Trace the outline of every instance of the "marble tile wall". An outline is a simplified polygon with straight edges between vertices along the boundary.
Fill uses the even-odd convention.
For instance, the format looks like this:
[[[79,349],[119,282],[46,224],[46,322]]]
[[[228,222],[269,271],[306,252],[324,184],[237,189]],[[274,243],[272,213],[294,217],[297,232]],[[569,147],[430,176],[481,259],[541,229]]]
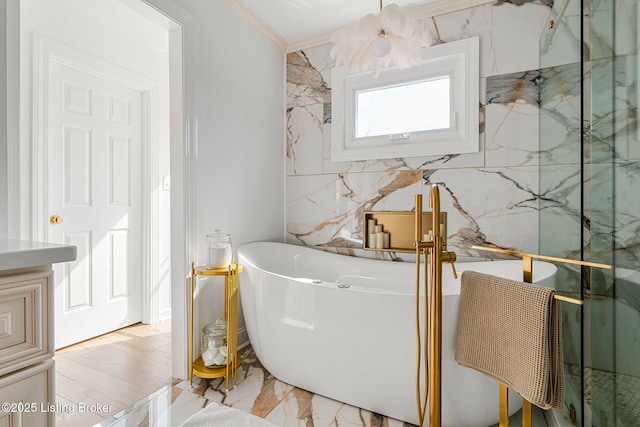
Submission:
[[[470,245],[484,245],[538,252],[538,214],[542,197],[553,191],[553,187],[541,189],[539,185],[540,155],[563,155],[562,149],[542,154],[539,147],[539,53],[538,41],[550,11],[550,2],[514,1],[484,5],[427,19],[428,25],[436,44],[476,36],[480,36],[480,153],[350,162],[331,162],[331,73],[334,63],[329,55],[330,44],[288,54],[287,72],[287,146],[286,209],[287,243],[321,247],[352,255],[381,258],[389,255],[362,250],[362,212],[369,210],[412,210],[416,192],[427,196],[429,186],[434,183],[440,185],[442,209],[448,212],[448,245],[462,256],[478,255]]]

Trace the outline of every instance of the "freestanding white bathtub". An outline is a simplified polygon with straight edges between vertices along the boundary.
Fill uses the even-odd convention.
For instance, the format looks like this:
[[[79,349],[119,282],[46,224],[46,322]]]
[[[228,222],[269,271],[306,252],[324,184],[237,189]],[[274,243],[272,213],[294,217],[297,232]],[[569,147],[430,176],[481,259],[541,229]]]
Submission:
[[[333,399],[417,425],[416,397],[415,263],[382,261],[334,254],[300,246],[266,242],[245,244],[238,251],[239,263],[244,266],[244,272],[240,277],[240,294],[248,336],[258,358],[270,373],[284,382]],[[454,340],[461,279],[454,279],[451,268],[445,265],[443,269],[443,294],[442,417],[443,427],[488,427],[499,421],[499,387],[497,382],[473,370],[459,366],[454,360]],[[514,261],[456,263],[457,271],[474,270],[520,280],[522,276],[522,262]],[[536,283],[553,286],[556,268],[552,263],[535,262],[533,279]],[[510,398],[510,413],[517,411],[522,402],[514,393]]]

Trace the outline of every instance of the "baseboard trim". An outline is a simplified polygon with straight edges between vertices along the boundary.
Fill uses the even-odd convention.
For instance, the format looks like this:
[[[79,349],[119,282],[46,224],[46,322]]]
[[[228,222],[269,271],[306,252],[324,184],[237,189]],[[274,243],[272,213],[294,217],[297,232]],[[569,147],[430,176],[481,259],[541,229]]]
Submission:
[[[243,326],[238,328],[238,350],[242,350],[243,349],[250,345],[250,343],[246,329],[247,328]]]

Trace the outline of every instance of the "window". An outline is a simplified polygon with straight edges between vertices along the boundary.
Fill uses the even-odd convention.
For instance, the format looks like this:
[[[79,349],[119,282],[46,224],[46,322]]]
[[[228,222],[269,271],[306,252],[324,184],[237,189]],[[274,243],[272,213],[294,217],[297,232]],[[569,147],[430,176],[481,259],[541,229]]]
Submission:
[[[475,152],[479,151],[478,102],[478,37],[430,47],[423,50],[423,60],[421,64],[407,69],[390,68],[382,70],[378,78],[374,79],[371,73],[349,74],[343,66],[333,70],[332,117],[332,161],[345,161],[392,158]]]
[[[450,75],[444,75],[421,81],[387,87],[355,91],[356,103],[355,115],[356,127],[355,138],[362,138],[374,136],[389,135],[407,132],[415,132],[451,128],[450,95]]]

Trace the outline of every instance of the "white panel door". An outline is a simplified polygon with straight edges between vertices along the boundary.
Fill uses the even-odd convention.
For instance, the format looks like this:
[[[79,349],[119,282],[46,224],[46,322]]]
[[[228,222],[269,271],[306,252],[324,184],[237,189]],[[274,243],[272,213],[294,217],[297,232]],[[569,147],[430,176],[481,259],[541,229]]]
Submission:
[[[48,140],[47,147],[48,169],[47,195],[49,215],[57,215],[63,220],[57,224],[49,223],[49,240],[53,242],[76,245],[78,249],[77,260],[57,267],[55,278],[55,335],[56,349],[141,321],[141,179],[142,93],[62,63],[51,61],[49,65],[48,92]]]

